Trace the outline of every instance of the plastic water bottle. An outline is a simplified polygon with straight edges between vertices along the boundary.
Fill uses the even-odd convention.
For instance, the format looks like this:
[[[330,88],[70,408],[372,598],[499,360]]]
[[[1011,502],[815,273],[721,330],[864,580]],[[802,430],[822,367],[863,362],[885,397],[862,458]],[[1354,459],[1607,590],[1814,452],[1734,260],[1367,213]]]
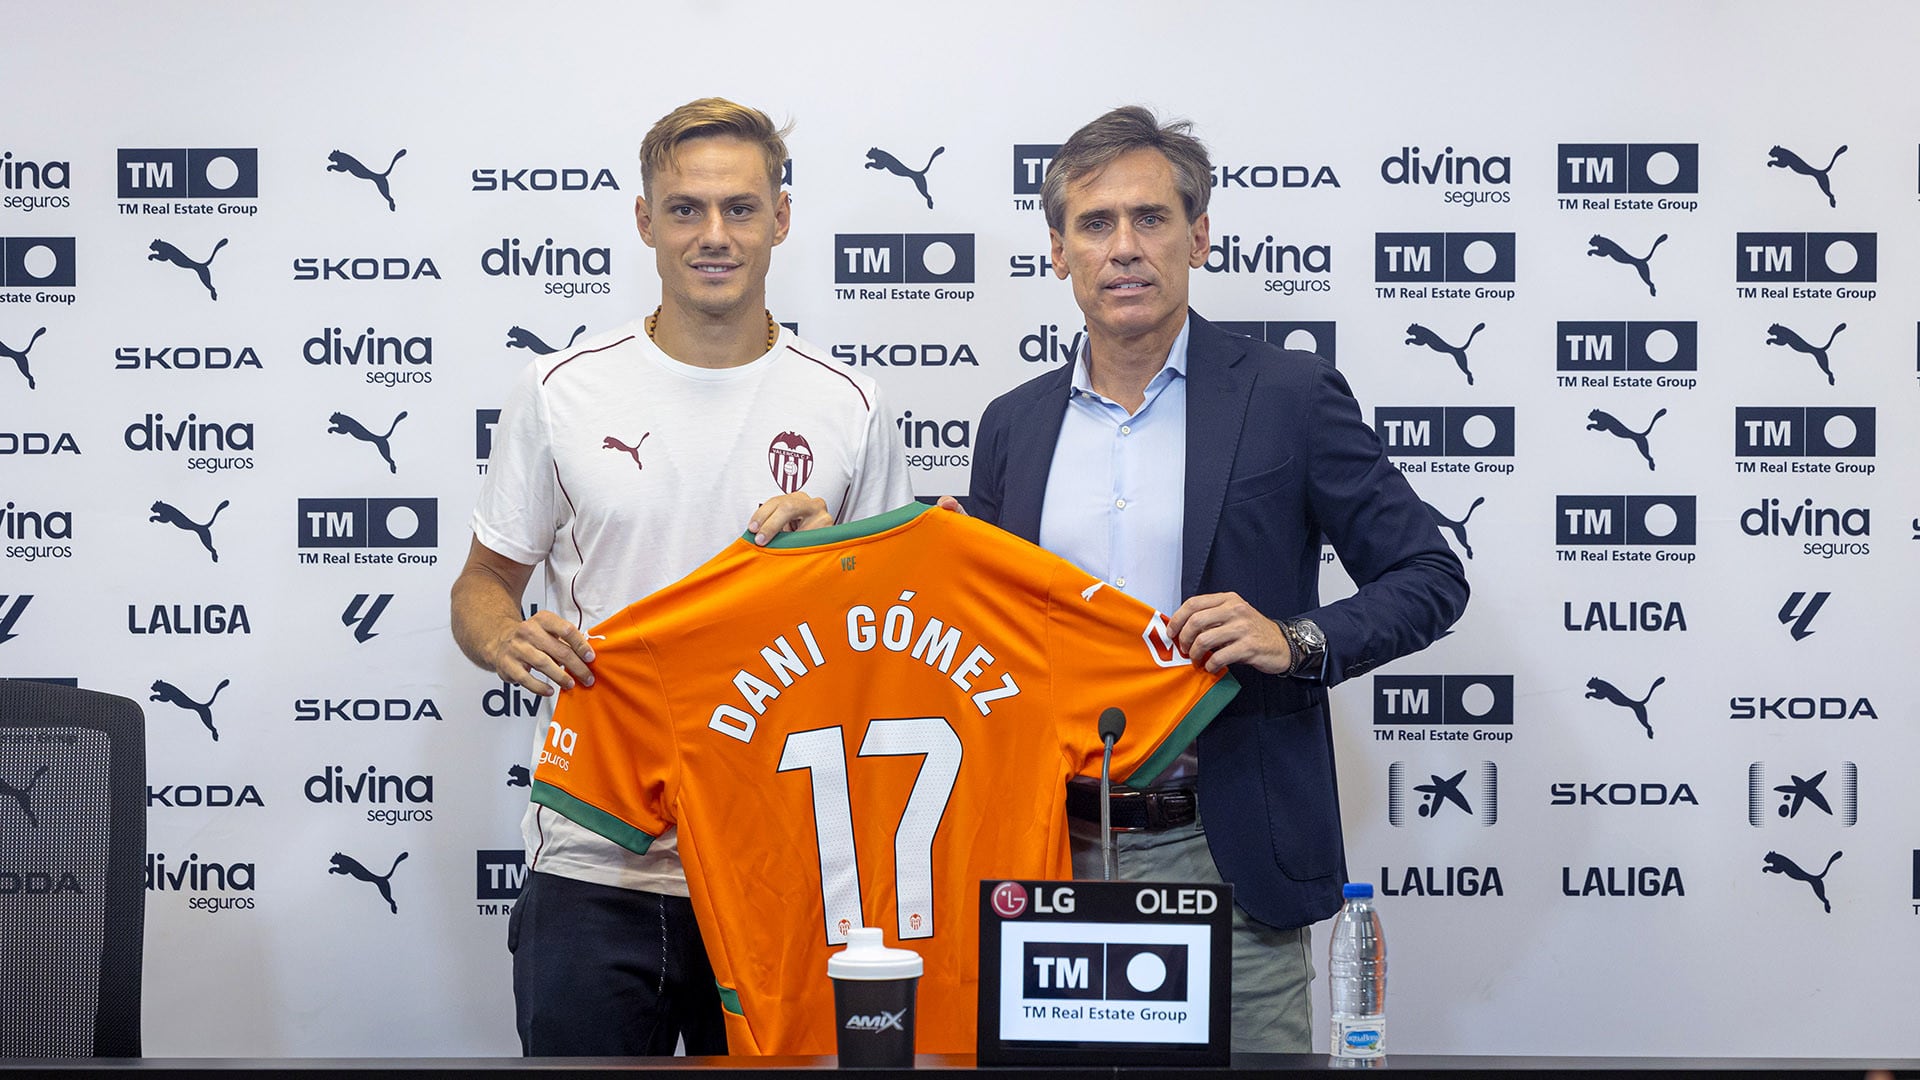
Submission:
[[[1343,887],[1344,906],[1335,919],[1330,945],[1329,961],[1331,1008],[1331,1062],[1333,1066],[1363,1067],[1385,1063],[1385,1007],[1387,960],[1381,923],[1373,905],[1373,885],[1353,882]]]

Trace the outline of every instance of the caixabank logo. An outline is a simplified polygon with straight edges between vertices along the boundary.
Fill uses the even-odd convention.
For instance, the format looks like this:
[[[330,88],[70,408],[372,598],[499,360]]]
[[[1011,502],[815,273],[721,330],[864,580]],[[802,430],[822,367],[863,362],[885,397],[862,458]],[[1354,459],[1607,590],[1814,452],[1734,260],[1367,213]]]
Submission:
[[[1664,211],[1693,212],[1699,206],[1699,147],[1697,143],[1561,143],[1557,148],[1558,209],[1584,211]]]
[[[1042,209],[1040,195],[1043,189],[1045,174],[1061,144],[1014,144],[1012,151],[1012,180],[1013,210],[1037,210]]]
[[[1838,299],[1870,301],[1877,296],[1877,232],[1741,232],[1736,235],[1736,297],[1747,299]]]
[[[76,239],[70,236],[0,236],[0,304],[15,305],[41,304],[70,305],[77,300]]]
[[[72,558],[74,553],[74,512],[70,509],[56,509],[40,503],[28,504],[8,500],[0,510],[0,555],[9,561],[28,563],[49,559],[60,560]]]
[[[935,300],[969,302],[975,298],[975,290],[963,287],[975,282],[975,235],[971,233],[843,233],[834,235],[834,297],[840,300]]]
[[[1509,155],[1459,151],[1452,145],[1442,146],[1437,152],[1414,145],[1404,145],[1381,161],[1379,172],[1381,180],[1390,186],[1438,190],[1442,203],[1464,206],[1509,203],[1512,165]]]
[[[67,160],[39,158],[0,149],[0,210],[29,214],[38,211],[56,211],[71,208],[71,163]]]
[[[1238,334],[1282,348],[1313,353],[1328,361],[1337,365],[1336,344],[1336,324],[1330,320],[1286,320],[1282,321],[1216,321],[1214,325],[1230,333]]]
[[[1693,321],[1558,321],[1555,328],[1556,379],[1558,387],[1577,389],[1623,388],[1662,388],[1693,390],[1698,384],[1698,323]]]
[[[389,497],[381,498],[300,498],[295,512],[300,565],[399,565],[432,566],[437,563],[438,531],[438,499],[434,497]]]
[[[1374,290],[1379,299],[1513,300],[1516,295],[1516,239],[1512,232],[1398,232],[1374,234]]]
[[[1750,827],[1763,828],[1784,822],[1816,819],[1841,827],[1852,827],[1858,823],[1858,767],[1853,761],[1841,761],[1824,768],[1815,769],[1803,766],[1781,766],[1764,762],[1750,762],[1747,779],[1747,819]]]
[[[1777,474],[1874,475],[1877,446],[1877,408],[1873,406],[1737,406],[1734,419],[1734,452],[1737,473]]]
[[[116,191],[121,214],[147,216],[216,216],[224,218],[244,218],[258,215],[259,165],[257,148],[172,148],[120,148],[116,160]]]
[[[164,904],[178,897],[185,909],[210,913],[256,910],[257,874],[256,862],[247,860],[226,860],[202,856],[197,850],[181,856],[163,851],[153,851],[146,854],[143,881],[150,905]]]
[[[149,411],[123,429],[123,444],[128,451],[140,454],[168,456],[182,462],[188,471],[214,473],[231,470],[249,470],[254,469],[255,423],[247,420],[226,420],[190,412],[183,418]]]
[[[1405,741],[1512,742],[1514,719],[1514,677],[1510,675],[1374,675],[1373,716],[1374,736],[1377,741]]]
[[[1380,406],[1375,409],[1373,426],[1381,438],[1387,454],[1404,473],[1472,473],[1511,476],[1517,467],[1510,459],[1515,456],[1515,411],[1513,406]]]
[[[1262,291],[1284,296],[1311,293],[1329,293],[1334,291],[1333,245],[1324,243],[1301,244],[1279,240],[1271,233],[1258,238],[1227,232],[1214,238],[1201,269],[1211,274],[1246,275],[1260,277]]]
[[[369,326],[348,331],[339,326],[327,326],[303,342],[300,356],[311,367],[338,373],[363,384],[392,388],[397,386],[430,384],[433,378],[434,340],[431,335],[414,334]]]
[[[1416,818],[1431,821],[1463,821],[1490,828],[1498,822],[1498,767],[1493,761],[1481,761],[1477,765],[1457,770],[1449,766],[1430,772],[1401,761],[1390,762],[1388,773],[1388,821],[1395,829],[1410,825],[1406,811],[1411,803]]]

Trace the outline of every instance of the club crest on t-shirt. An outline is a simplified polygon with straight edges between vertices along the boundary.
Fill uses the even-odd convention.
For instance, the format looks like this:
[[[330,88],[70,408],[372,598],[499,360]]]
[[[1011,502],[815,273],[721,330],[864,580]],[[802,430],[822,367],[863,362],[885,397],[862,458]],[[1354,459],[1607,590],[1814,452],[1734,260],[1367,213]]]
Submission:
[[[813,453],[805,436],[789,431],[778,434],[768,448],[768,460],[773,479],[782,491],[789,494],[802,490],[809,479],[813,463]]]

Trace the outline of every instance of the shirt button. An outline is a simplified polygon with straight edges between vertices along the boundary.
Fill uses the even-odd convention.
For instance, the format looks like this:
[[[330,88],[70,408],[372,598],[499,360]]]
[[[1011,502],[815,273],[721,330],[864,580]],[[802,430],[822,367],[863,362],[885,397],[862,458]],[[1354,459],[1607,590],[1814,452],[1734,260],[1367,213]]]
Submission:
[[[1130,434],[1131,430],[1130,425],[1122,425],[1119,429],[1122,435]]]
[[[1124,589],[1126,586],[1126,579],[1123,577],[1118,577],[1114,583],[1116,586]]]
[[[1124,510],[1128,504],[1124,498],[1120,498],[1115,501],[1116,508]]]

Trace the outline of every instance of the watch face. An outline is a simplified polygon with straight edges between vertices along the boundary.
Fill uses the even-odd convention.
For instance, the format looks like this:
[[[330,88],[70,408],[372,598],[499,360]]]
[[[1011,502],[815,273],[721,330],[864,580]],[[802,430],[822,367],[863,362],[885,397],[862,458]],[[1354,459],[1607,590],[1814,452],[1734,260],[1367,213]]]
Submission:
[[[1317,625],[1311,621],[1302,619],[1294,624],[1301,640],[1304,645],[1311,649],[1318,649],[1323,647],[1325,641],[1323,633]]]

